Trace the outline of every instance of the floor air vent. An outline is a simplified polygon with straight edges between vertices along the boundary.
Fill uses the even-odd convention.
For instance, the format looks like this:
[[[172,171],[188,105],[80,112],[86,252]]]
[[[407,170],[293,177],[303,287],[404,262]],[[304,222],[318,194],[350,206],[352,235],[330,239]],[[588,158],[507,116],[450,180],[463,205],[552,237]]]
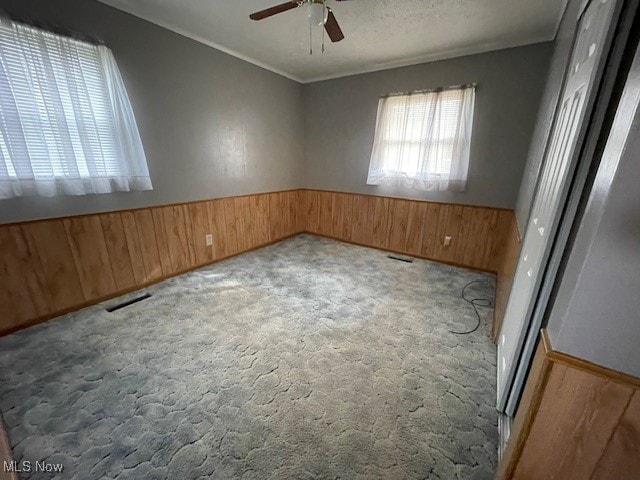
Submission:
[[[407,258],[403,258],[391,255],[388,255],[387,257],[394,260],[401,261],[407,263],[413,263],[413,260]]]
[[[124,308],[133,304],[149,298],[152,296],[149,293],[136,297],[132,299],[116,305],[108,308],[106,310],[110,313],[120,309]]]

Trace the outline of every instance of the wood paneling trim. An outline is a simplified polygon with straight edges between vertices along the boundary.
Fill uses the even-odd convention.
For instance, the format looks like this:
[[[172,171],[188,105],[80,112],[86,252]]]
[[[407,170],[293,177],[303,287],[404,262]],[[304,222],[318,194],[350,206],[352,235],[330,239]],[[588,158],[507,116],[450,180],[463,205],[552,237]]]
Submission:
[[[552,350],[546,333],[543,329],[539,344],[505,451],[496,475],[497,479],[536,479],[540,478],[559,479],[570,478],[578,480],[615,478],[623,480],[640,478],[640,462],[638,452],[640,441],[640,379]]]
[[[611,381],[635,388],[640,390],[640,378],[598,365],[587,360],[583,359],[561,352],[556,351],[551,348],[546,330],[543,329],[541,334],[547,356],[552,361],[559,364],[563,364],[572,368],[584,371],[593,375],[601,377]]]

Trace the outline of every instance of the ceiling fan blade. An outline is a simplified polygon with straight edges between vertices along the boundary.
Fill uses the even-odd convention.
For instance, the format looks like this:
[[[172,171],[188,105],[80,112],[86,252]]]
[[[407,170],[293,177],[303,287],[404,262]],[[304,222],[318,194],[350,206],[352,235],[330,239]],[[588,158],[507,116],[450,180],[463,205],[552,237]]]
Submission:
[[[338,42],[344,39],[345,37],[339,25],[333,12],[329,9],[327,19],[325,25],[326,31],[332,42]]]
[[[289,1],[266,9],[261,11],[256,12],[250,15],[250,19],[255,20],[259,20],[299,7],[300,3],[297,1]]]

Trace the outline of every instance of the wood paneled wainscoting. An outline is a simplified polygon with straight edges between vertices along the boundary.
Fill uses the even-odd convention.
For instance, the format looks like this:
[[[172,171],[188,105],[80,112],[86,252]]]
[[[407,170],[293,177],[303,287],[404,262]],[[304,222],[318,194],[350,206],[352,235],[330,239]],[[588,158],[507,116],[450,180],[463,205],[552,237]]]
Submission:
[[[307,231],[317,234],[353,243],[479,270],[497,272],[504,269],[503,262],[504,253],[509,245],[515,219],[513,210],[476,206],[440,203],[380,196],[313,190],[306,190],[304,197],[304,213]],[[450,245],[444,245],[444,236],[452,236]]]
[[[514,212],[512,212],[501,238],[501,247],[499,250],[498,261],[496,268],[497,281],[494,314],[494,321],[492,331],[492,337],[495,343],[498,338],[502,324],[519,256],[521,247],[521,241]]]
[[[47,319],[139,288],[230,256],[291,236],[304,230],[302,219],[298,215],[301,191],[289,191],[250,195],[173,205],[27,222],[0,226],[0,335]],[[213,234],[213,246],[206,246],[205,234]]]
[[[4,334],[67,312],[111,298],[193,269],[285,238],[304,231],[344,241],[480,270],[498,272],[498,292],[509,292],[502,285],[509,282],[509,260],[513,242],[514,214],[511,210],[346,193],[311,190],[292,190],[164,206],[0,225],[0,334]],[[210,232],[213,236],[213,246],[206,246],[204,236]],[[444,245],[444,236],[451,236],[451,245]]]
[[[496,478],[502,480],[570,479],[575,480],[634,480],[640,478],[640,379],[614,371],[552,349],[545,331],[543,331],[509,438]]]

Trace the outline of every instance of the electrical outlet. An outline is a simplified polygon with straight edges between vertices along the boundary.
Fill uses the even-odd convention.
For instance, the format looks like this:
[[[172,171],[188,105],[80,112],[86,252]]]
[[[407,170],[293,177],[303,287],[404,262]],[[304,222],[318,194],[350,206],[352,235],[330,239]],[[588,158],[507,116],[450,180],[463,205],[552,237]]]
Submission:
[[[211,234],[206,234],[205,237],[205,242],[206,246],[212,246],[213,244],[213,235]]]
[[[443,245],[445,246],[449,246],[451,245],[452,237],[450,236],[445,236],[444,239]]]

